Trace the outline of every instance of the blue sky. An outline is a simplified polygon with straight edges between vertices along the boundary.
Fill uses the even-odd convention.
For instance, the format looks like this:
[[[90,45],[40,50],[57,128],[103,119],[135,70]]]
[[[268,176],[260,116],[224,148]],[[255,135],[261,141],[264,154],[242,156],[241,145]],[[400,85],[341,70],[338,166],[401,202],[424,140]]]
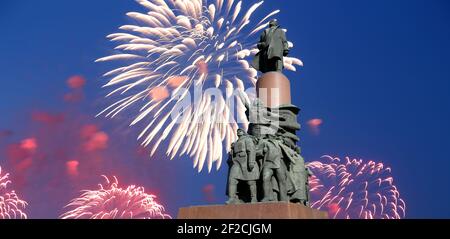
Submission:
[[[351,0],[305,1],[301,0],[283,1],[267,0],[264,8],[268,10],[278,8],[282,11],[278,18],[283,27],[288,29],[288,39],[296,44],[291,53],[304,61],[305,66],[295,73],[286,73],[292,82],[293,102],[302,108],[301,124],[312,118],[322,118],[324,122],[319,136],[312,135],[306,130],[300,131],[301,144],[305,158],[310,161],[327,154],[343,157],[347,156],[383,162],[392,167],[395,182],[407,204],[407,216],[413,218],[450,218],[450,172],[450,139],[450,93],[450,2],[443,0],[394,0],[363,1]],[[103,96],[99,89],[102,83],[100,76],[109,69],[108,65],[94,63],[95,59],[110,53],[111,46],[104,37],[115,31],[121,25],[127,22],[125,12],[142,10],[133,0],[58,1],[7,1],[0,2],[0,62],[2,90],[0,105],[0,129],[15,128],[17,115],[31,107],[61,108],[63,104],[55,94],[62,94],[67,77],[76,74],[81,74],[88,78],[87,96],[88,102],[83,109],[86,113],[94,115],[98,110],[98,101]],[[174,164],[186,168],[185,176],[196,190],[209,181],[217,186],[217,195],[221,197],[226,171],[196,175],[187,161]],[[198,196],[176,201],[182,206],[198,203]]]

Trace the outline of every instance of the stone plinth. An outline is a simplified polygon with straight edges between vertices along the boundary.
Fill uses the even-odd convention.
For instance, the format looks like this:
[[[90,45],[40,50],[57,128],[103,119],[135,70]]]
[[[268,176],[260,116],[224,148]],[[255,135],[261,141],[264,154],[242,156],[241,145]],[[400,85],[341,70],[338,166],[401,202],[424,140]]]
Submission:
[[[280,202],[274,202],[272,203],[240,204],[230,205],[195,206],[193,207],[182,208],[179,210],[178,219],[328,219],[327,212],[320,211],[297,204]]]

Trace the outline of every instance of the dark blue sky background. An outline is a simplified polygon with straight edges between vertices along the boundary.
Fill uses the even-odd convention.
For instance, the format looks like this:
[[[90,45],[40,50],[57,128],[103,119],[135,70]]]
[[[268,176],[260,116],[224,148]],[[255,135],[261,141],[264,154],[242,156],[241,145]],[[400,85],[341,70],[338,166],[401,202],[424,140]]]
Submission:
[[[286,73],[292,82],[294,102],[302,108],[301,124],[312,118],[320,118],[324,120],[320,136],[314,136],[304,129],[300,134],[305,158],[310,161],[327,154],[343,157],[347,156],[383,162],[392,167],[396,185],[407,204],[407,216],[411,218],[450,218],[450,172],[450,94],[450,2],[443,0],[388,0],[366,1],[355,0],[317,1],[268,1],[263,5],[267,11],[278,8],[282,11],[278,18],[283,26],[288,29],[288,38],[296,45],[291,54],[301,58],[306,65],[296,73]],[[64,88],[67,77],[76,74],[81,74],[88,78],[87,96],[88,102],[83,110],[93,117],[99,109],[98,102],[103,96],[99,89],[102,83],[100,76],[111,68],[106,64],[95,64],[94,59],[110,54],[112,45],[106,41],[105,36],[116,31],[117,27],[126,23],[125,12],[142,10],[133,0],[122,0],[36,1],[32,0],[14,1],[3,0],[0,4],[0,77],[2,89],[0,100],[0,130],[17,127],[17,116],[28,108],[38,106],[57,109],[64,106],[58,95]],[[216,195],[222,199],[225,170],[197,175],[192,169],[189,159],[178,162],[168,162],[185,170],[181,177],[184,181],[180,189],[172,189],[170,196],[179,197],[170,210],[176,212],[177,207],[204,203],[199,195],[201,186],[208,183],[216,185]],[[187,188],[191,188],[193,192],[189,194]]]

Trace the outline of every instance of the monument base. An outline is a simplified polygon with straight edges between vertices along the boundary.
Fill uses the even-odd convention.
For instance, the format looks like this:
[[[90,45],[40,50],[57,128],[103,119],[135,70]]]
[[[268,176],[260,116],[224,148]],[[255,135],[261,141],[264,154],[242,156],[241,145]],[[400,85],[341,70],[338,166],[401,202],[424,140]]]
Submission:
[[[271,203],[238,204],[228,205],[197,206],[192,207],[182,208],[179,210],[178,219],[328,219],[328,214],[325,212],[317,210],[297,204],[280,202],[275,202]]]

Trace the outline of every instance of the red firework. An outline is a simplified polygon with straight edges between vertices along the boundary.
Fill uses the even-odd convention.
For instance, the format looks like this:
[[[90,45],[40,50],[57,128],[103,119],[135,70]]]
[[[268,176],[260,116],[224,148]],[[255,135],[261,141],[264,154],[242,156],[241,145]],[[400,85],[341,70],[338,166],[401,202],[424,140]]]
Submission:
[[[318,135],[320,132],[320,127],[323,123],[323,120],[321,119],[312,119],[308,121],[307,124],[308,125],[310,130],[313,134]]]
[[[8,190],[8,186],[12,182],[8,179],[10,174],[2,174],[2,170],[0,166],[0,219],[27,219],[27,215],[24,211],[28,203],[22,200],[21,200],[13,190]]]
[[[400,198],[400,194],[393,182],[393,178],[389,167],[385,167],[382,163],[376,163],[372,161],[365,163],[361,160],[353,159],[352,161],[348,156],[343,160],[329,156],[323,156],[321,161],[310,162],[307,167],[314,173],[310,180],[311,194],[311,206],[316,209],[323,210],[327,210],[331,218],[350,219],[400,219],[405,217],[406,206],[404,201]]]
[[[61,215],[60,218],[65,219],[162,219],[171,218],[170,216],[164,213],[164,207],[155,201],[156,196],[145,193],[144,188],[133,185],[129,186],[125,189],[118,187],[118,181],[116,177],[114,177],[114,181],[110,181],[106,176],[103,176],[108,184],[105,185],[99,184],[100,190],[85,190],[81,196],[71,201],[66,207],[75,208]]]

